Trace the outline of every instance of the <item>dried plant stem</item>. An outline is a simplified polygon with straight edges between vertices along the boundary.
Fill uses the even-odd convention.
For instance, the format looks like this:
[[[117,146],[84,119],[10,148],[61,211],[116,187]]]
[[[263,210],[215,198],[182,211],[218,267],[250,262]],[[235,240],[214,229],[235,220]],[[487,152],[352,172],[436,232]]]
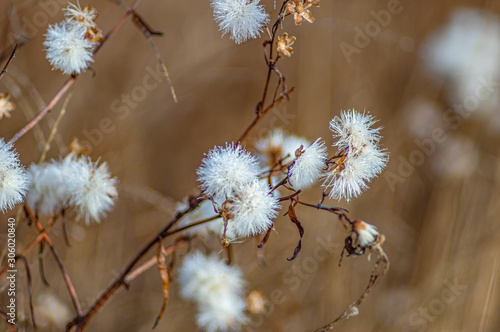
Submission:
[[[49,232],[52,227],[58,219],[59,215],[57,215],[50,219],[48,225],[40,232],[39,233],[37,237],[27,245],[19,255],[24,256],[34,247],[38,244],[43,240],[45,239],[45,234]],[[6,264],[0,271],[0,276],[4,274],[9,268]]]
[[[46,155],[47,153],[50,149],[50,145],[56,135],[58,126],[62,119],[65,114],[67,106],[72,96],[72,92],[70,92],[66,98],[66,99],[56,120],[48,138],[38,164],[41,165],[45,160]]]
[[[8,143],[13,144],[20,138],[30,130],[50,111],[58,102],[74,83],[76,80],[76,76],[72,76],[72,77],[68,79],[61,89],[59,91],[53,98],[48,105],[43,108],[34,118],[12,137]]]
[[[82,310],[74,287],[60,256],[54,247],[52,242],[50,238],[45,230],[31,210],[25,205],[25,210],[30,218],[35,224],[38,230],[41,234],[43,231],[43,238],[49,247],[60,269],[66,284],[69,293],[72,300],[72,303],[78,315],[82,315]]]
[[[74,327],[76,327],[76,331],[80,332],[84,330],[89,321],[112,295],[122,286],[127,285],[126,280],[127,276],[131,273],[134,267],[150,249],[160,241],[161,241],[168,235],[168,231],[185,215],[194,210],[202,202],[199,197],[195,197],[190,200],[190,206],[185,210],[176,214],[173,219],[144,246],[125,267],[124,269],[116,279],[101,295],[90,307],[85,314],[79,315],[66,325],[66,331],[70,331]]]
[[[47,106],[44,107],[34,118],[12,137],[9,143],[13,144],[20,138],[30,130],[52,109],[75,82],[78,76],[71,76],[59,91],[52,99]],[[93,53],[94,55],[99,51],[102,46],[126,20],[133,12],[133,10],[137,7],[141,0],[136,0],[131,7],[131,9],[124,14],[120,19],[108,32],[104,37],[102,42],[94,49]]]
[[[364,291],[355,302],[348,306],[348,307],[343,313],[330,323],[319,329],[315,330],[315,332],[324,332],[332,330],[336,327],[342,322],[358,314],[358,308],[366,298],[368,296],[376,282],[385,276],[390,267],[390,263],[388,258],[382,247],[385,238],[382,234],[378,243],[372,248],[372,252],[376,253],[378,257],[374,267],[371,273],[369,282]]]
[[[252,122],[245,130],[243,134],[239,137],[238,142],[242,142],[248,135],[251,131],[264,116],[278,105],[286,98],[288,99],[290,94],[294,91],[295,87],[292,87],[292,88],[282,95],[277,99],[269,106],[266,109],[261,112],[257,112],[256,116]]]
[[[18,44],[16,44],[9,58],[4,67],[0,73],[0,80],[7,71],[7,68],[11,62],[15,55],[15,53],[18,47]]]
[[[135,279],[140,275],[152,267],[157,264],[158,261],[156,256],[154,256],[137,268],[128,274],[124,280],[127,284],[134,280]],[[171,254],[177,249],[184,244],[188,243],[188,240],[185,238],[181,238],[166,248],[164,253],[165,255],[169,255]]]

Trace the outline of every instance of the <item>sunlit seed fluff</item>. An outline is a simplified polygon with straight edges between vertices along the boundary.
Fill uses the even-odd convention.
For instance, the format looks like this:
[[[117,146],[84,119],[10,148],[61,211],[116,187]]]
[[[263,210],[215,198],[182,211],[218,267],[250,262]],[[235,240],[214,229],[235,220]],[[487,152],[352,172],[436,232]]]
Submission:
[[[340,150],[348,148],[355,153],[368,144],[377,144],[380,139],[380,133],[381,128],[371,128],[371,126],[377,122],[372,116],[368,114],[360,113],[353,109],[354,110],[342,111],[340,117],[336,116],[330,123],[330,128],[333,133],[333,137],[338,140],[334,145]]]
[[[360,247],[367,247],[373,244],[379,234],[375,226],[360,220],[356,220],[353,224],[353,229],[357,236],[357,242]]]
[[[69,156],[63,161],[65,164],[65,177],[67,182],[65,188],[65,192],[69,197],[69,205],[77,210],[78,218],[85,218],[87,225],[90,220],[99,222],[101,217],[111,210],[118,195],[116,187],[117,180],[111,177],[106,162],[98,166],[98,162],[93,162],[87,157],[82,157],[78,159]]]
[[[54,25],[50,25],[45,36],[46,38],[44,45],[46,49],[46,56],[53,68],[61,70],[65,74],[79,74],[86,70],[90,63],[93,62],[92,55],[93,49],[97,43],[89,41],[85,38],[86,28],[81,25],[77,25],[64,21]]]
[[[388,159],[387,152],[381,149],[378,145],[380,138],[380,128],[370,128],[375,122],[372,116],[359,113],[353,110],[351,111],[342,112],[341,117],[337,117],[332,120],[330,124],[330,128],[333,132],[333,136],[339,140],[333,145],[337,147],[339,157],[335,161],[338,165],[331,166],[329,171],[325,175],[325,179],[323,186],[330,190],[329,197],[337,199],[345,198],[348,202],[352,197],[356,197],[364,190],[368,188],[366,183],[370,181],[380,173],[387,163]]]
[[[317,181],[321,176],[325,169],[327,156],[327,150],[324,143],[319,138],[310,146],[301,152],[290,168],[289,175],[289,181],[294,188],[298,190],[303,190],[309,187]]]
[[[26,202],[29,208],[41,215],[49,215],[51,216],[62,209],[67,202],[69,198],[68,194],[65,192],[64,187],[66,183],[64,176],[64,170],[62,162],[51,162],[39,166],[35,164],[31,165],[28,170],[31,176],[31,183],[30,188],[26,197]]]
[[[295,152],[301,145],[305,147],[311,143],[305,138],[291,135],[279,128],[275,128],[266,136],[258,140],[254,145],[258,158],[262,165],[273,167],[280,161],[283,161],[283,163],[287,163],[293,160],[295,156]]]
[[[29,178],[26,172],[19,162],[18,155],[13,148],[13,146],[4,142],[5,141],[0,137],[0,211],[5,212],[23,201],[29,186]]]
[[[256,180],[251,183],[242,186],[240,194],[228,200],[224,206],[229,214],[228,229],[235,232],[239,236],[246,237],[266,232],[273,224],[273,219],[277,217],[280,206],[279,201],[274,195],[270,194],[268,185],[263,181]]]
[[[215,20],[219,25],[220,29],[224,35],[229,33],[231,38],[238,44],[246,41],[246,40],[259,37],[262,30],[265,25],[269,20],[269,16],[267,15],[263,6],[259,4],[260,0],[212,0],[211,5],[214,11]]]
[[[178,271],[180,287],[180,293],[183,298],[192,300],[196,302],[198,306],[197,324],[206,331],[226,331],[236,329],[242,324],[247,321],[245,314],[245,302],[243,297],[245,282],[242,277],[241,271],[235,266],[229,266],[215,255],[206,256],[198,252],[185,257]]]
[[[218,146],[209,151],[208,155],[202,160],[202,164],[197,171],[198,179],[201,183],[201,187],[203,191],[207,196],[215,199],[221,204],[229,197],[238,192],[242,186],[253,181],[259,175],[260,171],[256,158],[240,146],[232,144],[226,144],[226,147]]]

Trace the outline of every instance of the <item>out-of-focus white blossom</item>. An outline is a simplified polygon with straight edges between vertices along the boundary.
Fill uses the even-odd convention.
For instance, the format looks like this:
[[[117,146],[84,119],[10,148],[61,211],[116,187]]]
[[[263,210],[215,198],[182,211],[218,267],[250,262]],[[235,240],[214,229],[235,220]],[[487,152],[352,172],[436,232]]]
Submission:
[[[323,186],[330,190],[329,197],[336,199],[344,198],[348,201],[353,197],[357,197],[362,191],[368,188],[366,183],[370,181],[382,171],[388,160],[387,153],[379,148],[380,133],[380,128],[370,128],[375,122],[372,116],[359,113],[354,110],[341,112],[341,117],[335,117],[330,123],[330,128],[333,133],[333,137],[338,140],[334,145],[338,150],[338,158],[333,160],[335,163],[326,174]]]
[[[298,190],[303,190],[309,187],[319,179],[325,169],[327,156],[327,150],[324,143],[319,138],[310,146],[304,150],[300,150],[299,154],[290,169],[289,175],[290,175],[289,179],[293,187]]]
[[[310,142],[306,139],[302,137],[298,137],[294,135],[290,135],[281,129],[279,128],[275,128],[266,136],[258,140],[254,145],[258,158],[262,165],[271,167],[276,165],[279,161],[283,160],[285,163],[294,159],[296,150],[302,146],[309,146]]]
[[[376,239],[379,234],[376,227],[373,225],[360,220],[353,221],[353,229],[357,236],[357,242],[360,247],[364,248],[370,246]]]
[[[31,165],[28,170],[31,178],[31,185],[26,198],[26,202],[29,208],[37,212],[41,215],[53,215],[62,209],[69,199],[69,195],[64,188],[66,182],[63,165],[59,162],[53,162],[38,166],[34,164]]]
[[[203,159],[202,164],[197,171],[198,179],[201,183],[201,187],[204,193],[209,197],[214,198],[220,205],[228,198],[239,192],[241,186],[253,182],[255,178],[259,175],[260,171],[256,158],[240,146],[232,144],[226,144],[226,147],[218,146],[209,151],[208,155]]]
[[[85,38],[86,30],[84,26],[64,21],[54,25],[50,25],[45,36],[44,45],[46,49],[46,56],[54,70],[58,69],[69,75],[74,74],[79,74],[86,70],[90,63],[93,62],[92,53],[96,43]]]
[[[65,177],[67,182],[65,186],[65,194],[69,196],[69,205],[73,207],[77,210],[79,218],[85,217],[87,225],[91,219],[99,223],[101,217],[111,210],[118,195],[116,187],[117,180],[111,177],[105,162],[100,165],[96,162],[92,162],[89,157],[81,157],[76,159],[70,155],[63,160]]]
[[[17,204],[23,201],[29,186],[29,179],[24,169],[19,162],[18,155],[13,148],[13,146],[4,142],[4,140],[0,137],[0,211],[4,212],[9,209],[11,209]]]
[[[492,13],[481,9],[459,8],[452,13],[446,25],[429,37],[426,43],[424,43],[421,50],[427,67],[431,72],[442,80],[447,79],[449,83],[447,93],[451,103],[465,104],[467,98],[474,98],[478,103],[471,106],[475,109],[480,109],[488,113],[497,110],[500,103],[500,91],[496,83],[500,77],[500,17]]]
[[[250,39],[259,37],[262,30],[269,18],[263,6],[259,4],[260,0],[212,0],[211,5],[214,11],[215,20],[219,25],[220,29],[224,35],[229,33],[231,38],[238,44]]]
[[[266,182],[256,180],[251,183],[241,186],[239,194],[226,202],[223,207],[229,215],[228,226],[228,230],[233,231],[239,236],[246,237],[266,232],[273,225],[273,219],[277,217],[278,211],[280,207],[278,199],[269,193],[269,189]]]
[[[60,329],[63,329],[68,321],[71,319],[72,313],[71,311],[65,303],[51,293],[50,294],[47,290],[38,296],[35,306],[35,312],[37,325],[44,327],[48,327],[52,328],[56,327]]]
[[[242,277],[241,271],[236,266],[229,266],[215,255],[206,256],[198,252],[185,257],[178,272],[179,276],[180,292],[183,298],[192,300],[196,302],[198,306],[197,322],[199,327],[209,332],[234,330],[238,328],[248,320],[245,314],[246,303],[243,297],[245,282]]]

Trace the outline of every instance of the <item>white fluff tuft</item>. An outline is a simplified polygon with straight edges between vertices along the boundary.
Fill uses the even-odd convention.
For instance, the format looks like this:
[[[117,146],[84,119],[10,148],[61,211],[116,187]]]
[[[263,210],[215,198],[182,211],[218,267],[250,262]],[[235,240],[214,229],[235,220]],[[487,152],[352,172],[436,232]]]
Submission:
[[[18,155],[13,148],[13,146],[4,142],[5,141],[0,137],[0,211],[5,212],[23,201],[29,186],[29,178],[26,172],[19,162]]]
[[[318,138],[312,145],[299,153],[299,155],[290,168],[289,177],[291,184],[295,189],[300,190],[306,189],[316,182],[321,176],[325,169],[327,156],[327,150],[324,143]]]
[[[256,180],[241,187],[239,195],[227,201],[223,208],[226,208],[229,215],[228,226],[228,230],[235,233],[239,236],[246,237],[266,232],[273,224],[273,219],[277,217],[278,211],[280,207],[278,199],[273,195],[269,193],[268,185],[263,181]]]
[[[90,63],[93,62],[92,53],[96,43],[88,40],[85,37],[86,30],[85,26],[64,21],[54,25],[50,25],[45,36],[44,45],[46,49],[46,56],[54,70],[58,69],[69,75],[74,74],[79,74],[86,70]]]
[[[333,132],[333,137],[337,138],[337,142],[333,145],[337,147],[339,158],[335,159],[336,165],[329,170],[326,174],[323,186],[330,190],[329,194],[330,198],[339,199],[344,198],[348,201],[353,197],[357,197],[364,190],[368,188],[366,183],[370,181],[380,173],[387,163],[388,159],[386,151],[380,149],[378,145],[381,137],[379,133],[381,128],[370,128],[376,122],[371,115],[362,114],[353,110],[351,111],[343,111],[340,118],[336,116],[330,123],[330,128]]]
[[[53,162],[37,166],[36,164],[32,164],[28,170],[31,176],[31,185],[26,198],[26,202],[29,208],[41,215],[48,215],[52,216],[63,208],[69,199],[69,195],[65,191],[64,187],[66,183],[64,175],[64,169],[60,162]]]
[[[208,155],[203,159],[202,164],[197,171],[198,179],[201,183],[201,187],[203,191],[208,197],[213,198],[220,204],[239,191],[240,187],[245,184],[250,183],[259,175],[260,171],[256,158],[240,146],[232,144],[226,144],[226,147],[219,146],[209,151]]]
[[[210,332],[215,331],[225,331],[237,329],[248,320],[244,312],[246,305],[243,297],[245,282],[242,277],[241,271],[236,266],[229,266],[215,255],[205,256],[199,252],[184,257],[183,262],[178,272],[179,276],[179,282],[181,287],[180,292],[183,298],[195,301],[198,306],[197,322],[200,328]]]
[[[78,213],[78,218],[84,217],[87,224],[92,220],[99,222],[101,217],[111,210],[118,195],[116,187],[117,180],[111,177],[106,163],[102,163],[99,167],[97,162],[93,162],[87,157],[82,157],[78,159],[69,156],[64,159],[65,176],[68,182],[65,187],[65,194],[69,195],[69,205],[75,208]]]
[[[212,0],[211,5],[214,11],[215,20],[219,25],[220,29],[224,35],[229,33],[231,38],[238,44],[242,43],[249,39],[253,39],[259,37],[262,29],[269,20],[269,16],[267,15],[263,6],[259,4],[260,0]]]

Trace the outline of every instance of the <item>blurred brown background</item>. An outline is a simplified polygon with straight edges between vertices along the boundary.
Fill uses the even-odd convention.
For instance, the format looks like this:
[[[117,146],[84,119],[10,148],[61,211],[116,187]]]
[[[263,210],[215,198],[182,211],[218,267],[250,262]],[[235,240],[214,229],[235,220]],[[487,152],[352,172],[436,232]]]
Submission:
[[[500,1],[401,1],[401,12],[392,16],[389,24],[347,60],[339,46],[343,43],[354,45],[355,29],[374,20],[369,11],[387,9],[389,1],[321,1],[320,8],[312,8],[316,23],[297,26],[288,18],[281,30],[297,37],[294,55],[278,64],[289,85],[297,87],[290,101],[280,105],[277,113],[271,114],[252,132],[251,142],[275,125],[312,140],[322,136],[331,145],[328,121],[345,109],[367,110],[381,121],[384,146],[390,151],[390,161],[384,174],[371,183],[371,189],[350,203],[331,201],[327,204],[348,208],[351,217],[374,223],[387,238],[385,248],[391,260],[391,270],[360,308],[360,314],[340,326],[339,331],[496,331],[500,330],[498,282],[500,238],[498,228],[500,187],[499,132],[483,129],[487,119],[471,117],[456,129],[412,115],[422,104],[445,110],[451,107],[443,97],[443,84],[428,78],[419,55],[420,46],[431,32],[445,23],[450,12],[458,6],[472,6],[500,14]],[[137,10],[152,27],[165,33],[154,39],[169,69],[179,102],[174,104],[166,81],[149,90],[144,88],[144,78],[156,69],[157,60],[150,44],[130,21],[123,25],[97,55],[91,69],[79,78],[72,90],[73,95],[59,129],[59,140],[53,144],[48,157],[58,158],[74,137],[91,143],[91,157],[108,162],[113,175],[119,179],[119,199],[113,211],[101,224],[67,223],[72,248],[65,248],[59,225],[51,234],[86,309],[137,251],[170,219],[175,201],[198,191],[195,173],[204,153],[214,146],[236,139],[253,118],[255,106],[261,95],[266,72],[261,39],[237,45],[219,33],[208,0],[180,1],[143,0]],[[302,252],[294,262],[287,262],[299,238],[295,226],[282,217],[265,248],[267,267],[258,266],[253,239],[235,246],[236,262],[242,266],[251,289],[261,290],[269,298],[273,290],[282,290],[283,303],[269,303],[267,313],[252,318],[251,331],[311,331],[331,321],[359,296],[366,285],[373,263],[365,256],[347,258],[339,269],[338,260],[346,233],[334,216],[302,208],[297,211],[305,230]],[[0,82],[0,91],[9,91],[17,107],[11,118],[0,120],[0,136],[8,140],[45,103],[49,101],[67,79],[58,71],[52,71],[44,55],[42,41],[48,24],[62,20],[62,1],[0,1],[2,50],[10,50],[9,36],[25,27],[26,44],[19,49],[7,75]],[[88,331],[150,331],[162,301],[161,282],[157,269],[150,270],[112,298],[89,324]],[[42,331],[61,331],[65,322],[54,323],[43,317],[40,295],[55,296],[63,305],[52,310],[60,318],[75,316],[59,271],[49,253],[44,259],[49,289],[40,282],[35,249],[30,255],[34,300]],[[449,155],[446,142],[437,145],[417,166],[401,173],[401,166],[418,147],[414,140],[424,140],[435,127],[443,128],[450,137],[460,136],[471,142],[471,150],[460,149]],[[178,284],[171,284],[168,307],[157,331],[196,331],[194,306],[178,298]],[[40,125],[15,144],[24,165],[38,161],[44,141],[60,109],[62,101]],[[88,1],[99,10],[98,26],[106,33],[123,14],[124,9],[108,1]],[[26,291],[19,299],[20,330],[30,331]],[[21,223],[17,231],[18,251],[36,235],[35,230]],[[318,185],[304,196],[309,202],[317,202],[321,191]],[[313,254],[326,246],[331,249],[326,260],[319,262]],[[453,173],[447,168],[462,162],[469,171]],[[99,130],[103,118],[112,121],[111,130]],[[25,287],[25,275],[18,274],[18,288]],[[399,175],[397,182],[388,181],[388,173]],[[266,0],[262,3],[271,11],[274,2]],[[133,96],[129,105],[121,98]],[[2,220],[17,213],[12,209]],[[423,136],[414,135],[421,128]]]

